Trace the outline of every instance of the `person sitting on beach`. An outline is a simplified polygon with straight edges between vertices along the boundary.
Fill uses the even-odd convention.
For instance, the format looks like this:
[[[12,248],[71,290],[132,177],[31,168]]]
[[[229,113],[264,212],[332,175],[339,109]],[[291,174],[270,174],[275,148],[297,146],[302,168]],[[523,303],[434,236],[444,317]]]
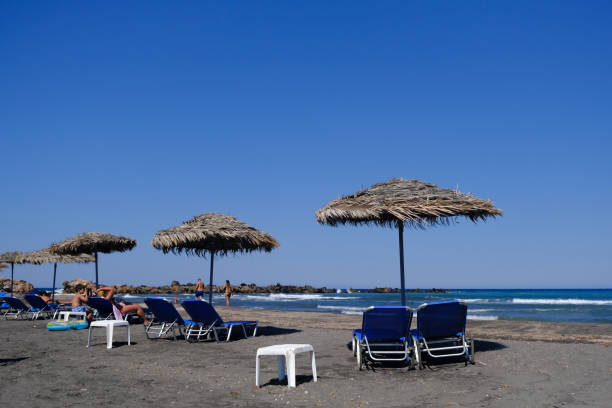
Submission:
[[[81,312],[86,313],[86,318],[88,322],[91,322],[93,315],[93,311],[87,308],[84,304],[88,301],[90,294],[86,287],[83,285],[76,285],[76,292],[72,300],[72,312]]]
[[[136,313],[143,321],[146,326],[150,323],[146,316],[142,307],[136,304],[126,304],[121,302],[117,302],[114,296],[114,288],[110,287],[102,287],[98,289],[98,293],[102,292],[102,294],[106,293],[104,297],[114,305],[119,311],[123,315],[131,313]]]
[[[197,299],[201,299],[204,293],[204,286],[202,281],[199,277],[198,279],[195,288],[195,298]]]
[[[221,286],[221,291],[224,291],[226,303],[226,306],[230,306],[230,296],[231,298],[233,292],[233,288],[229,280],[226,280],[226,281],[222,288]]]

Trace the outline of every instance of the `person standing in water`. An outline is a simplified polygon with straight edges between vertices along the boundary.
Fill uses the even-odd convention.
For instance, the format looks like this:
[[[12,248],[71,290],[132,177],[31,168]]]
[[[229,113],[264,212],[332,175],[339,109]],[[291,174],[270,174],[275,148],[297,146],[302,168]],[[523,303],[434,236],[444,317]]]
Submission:
[[[199,277],[198,279],[195,288],[195,298],[197,299],[201,299],[204,293],[204,286],[202,281]]]
[[[221,290],[224,291],[226,303],[226,306],[230,307],[230,298],[233,292],[233,290],[232,285],[231,285],[229,280],[226,280],[226,281],[223,287],[221,287]]]

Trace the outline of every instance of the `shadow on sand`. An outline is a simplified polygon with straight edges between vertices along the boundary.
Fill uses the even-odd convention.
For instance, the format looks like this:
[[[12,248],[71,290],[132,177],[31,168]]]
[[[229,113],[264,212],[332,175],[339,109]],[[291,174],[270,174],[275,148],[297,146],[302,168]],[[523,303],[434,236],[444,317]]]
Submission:
[[[464,357],[432,358],[423,353],[425,368],[436,369],[461,363],[464,363]],[[478,357],[477,353],[500,350],[508,347],[501,343],[491,341],[479,340],[474,340],[474,347],[476,355],[476,361]],[[408,364],[404,362],[375,362],[367,361],[365,365],[368,370],[376,371],[377,368],[394,369],[405,368],[409,368]],[[352,342],[348,342],[346,345],[347,350],[352,351]]]
[[[266,383],[261,385],[262,388],[268,386],[286,386],[288,385],[287,378],[281,381],[278,380],[278,378],[274,378],[272,379]],[[301,384],[307,383],[313,381],[313,376],[311,375],[296,375],[296,387],[297,387]],[[322,377],[318,376],[318,380],[322,379],[320,378]]]
[[[257,330],[257,336],[275,336],[291,334],[301,332],[302,330],[290,328],[286,328],[271,326],[259,326]]]
[[[6,366],[15,364],[24,360],[29,359],[29,357],[21,357],[19,358],[14,358],[0,359],[0,366]]]

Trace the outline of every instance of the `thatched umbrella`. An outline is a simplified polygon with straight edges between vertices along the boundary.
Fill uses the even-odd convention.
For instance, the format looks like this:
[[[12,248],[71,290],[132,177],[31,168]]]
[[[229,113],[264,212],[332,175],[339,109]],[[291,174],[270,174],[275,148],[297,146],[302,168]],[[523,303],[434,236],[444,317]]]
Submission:
[[[53,273],[52,300],[54,300],[57,267],[57,263],[86,263],[95,261],[95,257],[89,254],[81,254],[73,256],[71,255],[62,255],[52,254],[48,248],[40,250],[36,250],[23,254],[19,259],[19,263],[29,263],[39,265],[43,263],[54,263],[54,268]]]
[[[213,269],[215,253],[223,256],[229,253],[260,251],[270,252],[274,248],[279,246],[278,242],[269,234],[256,229],[238,220],[234,217],[215,213],[205,213],[172,228],[160,231],[152,238],[152,245],[165,253],[172,252],[179,255],[183,251],[188,255],[205,256],[210,253],[210,268],[209,303],[212,303]]]
[[[443,224],[449,224],[451,217],[463,216],[474,222],[488,218],[502,215],[502,211],[496,208],[490,200],[485,200],[454,190],[441,188],[436,185],[415,180],[396,178],[383,183],[379,183],[351,195],[339,198],[330,202],[323,208],[315,211],[317,222],[334,226],[338,224],[373,224],[382,226],[397,227],[399,232],[401,292],[402,305],[406,306],[405,291],[403,241],[403,235],[404,225],[416,228],[423,228],[428,225]]]
[[[67,239],[59,243],[52,244],[49,248],[51,253],[59,255],[77,255],[85,253],[94,255],[95,261],[96,283],[96,288],[99,288],[98,279],[98,253],[124,252],[133,249],[137,244],[136,240],[122,236],[118,236],[106,233],[92,232],[86,232]]]
[[[20,263],[19,258],[22,254],[22,252],[18,251],[14,251],[10,252],[7,252],[0,254],[0,262],[5,262],[10,264],[11,266],[11,283],[10,288],[11,296],[13,296],[13,291],[14,269],[14,264],[16,263]]]

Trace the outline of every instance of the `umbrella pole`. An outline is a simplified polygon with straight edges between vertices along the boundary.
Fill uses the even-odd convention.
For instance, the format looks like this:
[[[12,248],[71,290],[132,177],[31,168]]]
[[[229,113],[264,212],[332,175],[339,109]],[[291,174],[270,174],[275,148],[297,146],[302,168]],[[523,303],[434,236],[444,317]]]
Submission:
[[[99,287],[98,280],[98,254],[99,253],[95,252],[95,271],[96,285],[96,289],[100,288]]]
[[[213,276],[214,256],[214,252],[212,251],[209,253],[211,254],[210,265],[210,270],[209,289],[209,304],[213,305],[212,304],[212,294],[213,280]]]
[[[399,240],[400,267],[401,289],[401,302],[402,306],[406,306],[405,287],[404,261],[404,254],[403,235],[403,231],[404,227],[403,222],[398,222]]]
[[[54,266],[53,282],[52,297],[52,302],[54,302],[55,288],[56,280],[56,276],[57,264],[55,261]]]
[[[15,263],[11,262],[11,284],[10,288],[11,296],[13,296],[13,284],[14,268],[14,264]]]

